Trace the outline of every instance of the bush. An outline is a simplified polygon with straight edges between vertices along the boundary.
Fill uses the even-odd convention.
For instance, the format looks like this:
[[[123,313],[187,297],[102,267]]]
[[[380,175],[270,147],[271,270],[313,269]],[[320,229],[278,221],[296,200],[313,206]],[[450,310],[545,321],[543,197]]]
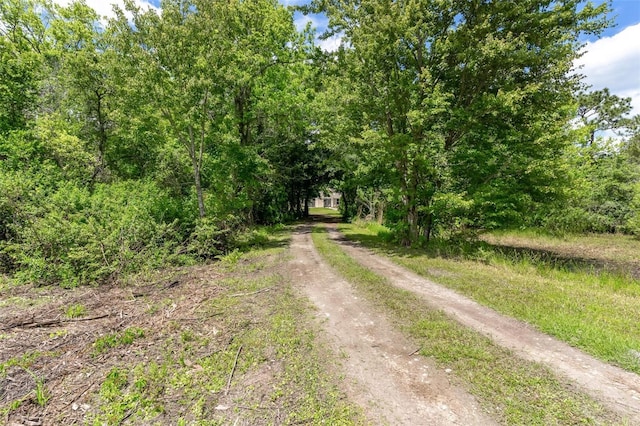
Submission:
[[[166,215],[172,203],[169,197],[152,183],[128,181],[109,185],[103,184],[97,185],[93,192],[70,183],[62,186],[44,201],[26,226],[14,230],[17,237],[6,249],[19,269],[15,276],[23,281],[45,284],[58,283],[66,287],[89,283],[99,283],[148,267],[159,266],[175,258],[180,239],[177,230],[176,222]]]
[[[240,221],[236,216],[229,215],[224,220],[209,218],[203,218],[198,220],[187,246],[187,252],[191,255],[203,260],[212,259],[227,253],[231,248],[235,247],[238,234],[240,227]]]
[[[626,226],[626,232],[636,236],[636,237],[640,238],[640,182],[636,183],[634,188],[635,192],[634,194],[634,198],[631,204],[631,207],[634,212],[629,219]]]

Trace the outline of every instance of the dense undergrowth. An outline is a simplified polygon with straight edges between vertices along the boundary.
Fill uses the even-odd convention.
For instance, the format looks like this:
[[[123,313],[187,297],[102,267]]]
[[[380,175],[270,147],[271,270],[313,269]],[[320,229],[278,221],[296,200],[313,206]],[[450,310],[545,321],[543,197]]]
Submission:
[[[32,195],[26,189],[16,196],[22,203],[16,208],[17,198],[7,197],[1,203],[0,225],[7,237],[0,244],[1,269],[19,282],[41,285],[57,284],[68,288],[86,284],[100,284],[142,271],[162,267],[191,264],[212,259],[238,249],[243,249],[266,240],[266,236],[258,227],[248,228],[238,217],[228,214],[219,219],[196,218],[188,209],[153,182],[145,181],[125,181],[109,184],[97,184],[91,189],[69,183],[47,191],[36,187]],[[39,197],[39,190],[45,192]]]

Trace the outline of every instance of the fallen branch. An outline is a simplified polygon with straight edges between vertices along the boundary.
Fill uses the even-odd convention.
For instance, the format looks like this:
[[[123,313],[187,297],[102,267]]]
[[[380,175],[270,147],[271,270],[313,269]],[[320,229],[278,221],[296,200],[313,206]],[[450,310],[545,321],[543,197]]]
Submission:
[[[249,296],[272,290],[272,287],[266,287],[268,288],[261,289],[253,292],[245,293],[239,293],[228,296],[230,297],[240,297]]]
[[[229,376],[225,392],[225,396],[227,395],[230,389],[231,381],[235,372],[237,365],[238,359],[243,346],[241,345],[238,349],[233,366],[233,367]]]
[[[179,280],[175,280],[162,288],[165,290],[176,287],[177,286],[181,283],[180,282]]]
[[[76,322],[89,321],[105,318],[110,316],[112,314],[104,314],[99,316],[84,318],[60,319],[40,321],[36,321],[32,320],[10,325],[2,328],[3,331],[19,327],[32,328],[46,327],[66,323]]]

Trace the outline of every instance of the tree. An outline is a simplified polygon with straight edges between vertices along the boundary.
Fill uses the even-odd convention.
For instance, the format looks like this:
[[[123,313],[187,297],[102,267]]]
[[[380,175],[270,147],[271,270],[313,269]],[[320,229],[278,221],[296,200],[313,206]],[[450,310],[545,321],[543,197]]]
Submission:
[[[313,3],[315,10],[324,10],[329,15],[331,32],[344,34],[346,46],[342,65],[351,77],[347,90],[355,90],[364,131],[349,135],[378,146],[389,157],[392,171],[390,183],[396,191],[396,201],[402,213],[398,224],[406,242],[416,239],[421,234],[430,238],[439,209],[433,202],[442,194],[453,194],[473,202],[481,224],[492,226],[513,224],[538,204],[553,196],[554,187],[559,184],[555,171],[565,145],[573,92],[579,79],[569,74],[579,47],[578,36],[583,32],[599,32],[605,25],[606,5],[595,8],[588,4],[582,8],[578,0],[551,1],[531,0],[518,2],[383,0],[344,1],[320,0]]]
[[[631,102],[631,98],[621,98],[610,93],[609,88],[588,93],[579,93],[578,98],[579,104],[577,114],[582,125],[587,129],[588,135],[588,139],[585,143],[586,147],[594,145],[597,132],[610,130],[615,132],[622,136],[626,130],[634,126],[634,119],[626,116],[632,111]]]
[[[270,68],[286,62],[294,32],[290,13],[274,1],[266,0],[240,1],[201,1],[171,0],[162,2],[162,15],[152,11],[143,12],[128,1],[127,8],[133,15],[133,25],[129,25],[124,14],[120,11],[117,26],[124,43],[123,52],[132,69],[143,75],[141,94],[162,113],[163,118],[169,122],[172,136],[183,145],[191,161],[200,218],[206,215],[202,177],[206,154],[217,150],[212,147],[222,145],[230,138],[243,146],[251,145],[253,138],[251,131],[253,122],[254,91],[258,80],[264,76]]]
[[[79,123],[81,129],[78,135],[87,145],[85,149],[95,157],[92,172],[85,183],[92,185],[97,181],[107,181],[110,173],[107,161],[107,151],[110,147],[114,122],[112,115],[115,108],[115,86],[112,74],[114,55],[107,33],[102,29],[97,13],[83,2],[73,2],[67,7],[57,6],[48,12],[51,22],[48,33],[51,40],[50,59],[51,72],[48,81],[49,94],[47,98],[50,114],[69,123],[74,122]]]
[[[37,8],[41,3],[31,0],[8,0],[0,3],[0,134],[15,130],[25,129],[36,106],[40,80],[45,62],[42,50],[46,48],[45,26],[38,15]]]

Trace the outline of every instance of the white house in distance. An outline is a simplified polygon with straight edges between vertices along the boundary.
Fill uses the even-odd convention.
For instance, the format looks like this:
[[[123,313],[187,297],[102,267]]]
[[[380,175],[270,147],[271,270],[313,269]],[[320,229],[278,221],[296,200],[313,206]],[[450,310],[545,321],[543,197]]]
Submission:
[[[309,200],[309,208],[325,208],[338,209],[340,202],[341,194],[330,189],[320,194],[320,196],[313,199]]]

